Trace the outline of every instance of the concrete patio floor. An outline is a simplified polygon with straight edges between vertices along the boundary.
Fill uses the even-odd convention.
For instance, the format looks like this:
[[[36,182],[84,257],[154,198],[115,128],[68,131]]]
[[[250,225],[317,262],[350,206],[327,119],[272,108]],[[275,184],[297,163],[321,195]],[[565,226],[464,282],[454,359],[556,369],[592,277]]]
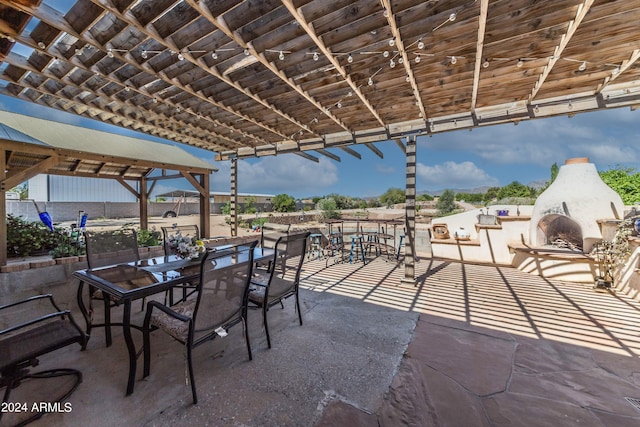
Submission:
[[[417,264],[417,286],[399,286],[403,267],[379,258],[369,263],[326,265],[324,260],[304,262],[302,297],[304,326],[298,325],[292,300],[270,312],[273,349],[267,350],[259,312],[250,312],[249,324],[255,360],[249,362],[239,326],[231,330],[229,336],[197,348],[194,353],[200,404],[192,406],[190,389],[185,383],[184,351],[167,336],[156,333],[152,338],[152,376],[142,381],[140,365],[134,395],[124,397],[127,368],[124,345],[118,329],[112,347],[104,348],[103,332],[97,330],[84,353],[71,346],[42,359],[41,367],[76,367],[84,373],[84,381],[70,399],[72,412],[48,414],[32,425],[63,426],[89,425],[96,426],[133,425],[162,426],[190,425],[231,426],[572,426],[640,426],[640,411],[624,398],[640,399],[640,303],[623,295],[594,292],[590,286],[539,278],[508,267],[485,266],[424,259]],[[49,387],[26,383],[14,392],[12,401],[45,400]],[[15,419],[5,415],[2,426]]]

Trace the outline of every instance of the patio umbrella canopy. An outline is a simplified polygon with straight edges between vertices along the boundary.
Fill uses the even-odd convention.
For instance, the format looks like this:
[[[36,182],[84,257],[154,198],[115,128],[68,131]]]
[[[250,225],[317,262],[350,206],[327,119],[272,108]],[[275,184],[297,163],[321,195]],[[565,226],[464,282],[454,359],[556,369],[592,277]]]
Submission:
[[[219,160],[294,152],[316,161],[309,151],[339,159],[329,148],[339,148],[359,158],[360,154],[346,146],[361,143],[381,156],[373,142],[509,122],[639,104],[640,0],[561,0],[537,2],[526,0],[442,0],[362,1],[290,0],[272,1],[79,0],[67,11],[56,11],[56,2],[1,0],[0,78],[4,81],[0,93],[216,152]],[[17,43],[33,50],[27,57],[17,52]]]

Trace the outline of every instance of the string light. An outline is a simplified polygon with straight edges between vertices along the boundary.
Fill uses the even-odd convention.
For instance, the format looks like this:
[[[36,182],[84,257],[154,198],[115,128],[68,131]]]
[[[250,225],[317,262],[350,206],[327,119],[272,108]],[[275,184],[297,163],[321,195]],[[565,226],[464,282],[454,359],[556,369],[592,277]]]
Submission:
[[[313,56],[313,60],[316,61],[318,61],[319,57],[318,53],[316,52],[314,52]]]
[[[148,58],[148,54],[146,50],[143,50],[141,54],[141,55],[143,59],[147,59]]]
[[[244,50],[244,54],[245,56],[249,56],[250,53],[248,49],[246,47]]]
[[[483,67],[484,68],[488,68],[490,64],[488,60],[486,58],[482,65]]]
[[[182,53],[178,53],[177,57],[180,61],[184,60],[184,57]]]
[[[353,62],[353,58],[351,54],[349,54],[347,60],[348,63],[352,63]]]
[[[114,58],[114,54],[112,49],[110,47],[107,51],[107,56],[110,58]]]
[[[391,59],[389,64],[390,68],[394,68],[396,64],[393,59]]]
[[[371,86],[375,83],[374,82],[372,78],[373,77],[369,77],[368,81],[368,85]]]
[[[393,38],[389,40],[388,43],[389,46],[392,47],[395,45],[395,41]]]
[[[586,61],[583,61],[579,67],[578,70],[582,72],[586,70],[587,66],[587,65]]]
[[[457,17],[457,13],[454,12],[449,15],[449,21],[451,22],[455,21]]]
[[[280,51],[279,56],[278,55],[279,60],[284,60],[285,56],[284,58],[284,54],[283,51]]]
[[[415,59],[415,63],[420,63],[421,59],[420,55],[418,54]]]
[[[212,59],[216,60],[218,59],[218,55],[216,51],[213,51],[211,55]]]
[[[540,112],[540,109],[538,105],[535,105],[534,110],[534,111],[536,114]]]
[[[423,41],[422,42],[422,38],[420,38],[417,44],[418,49],[424,49],[425,45]]]
[[[520,68],[522,67],[524,63],[522,59],[519,59],[517,63],[516,64],[517,67]]]
[[[388,55],[390,55],[388,51],[385,50],[383,53],[383,57],[386,58],[390,56]]]
[[[455,65],[457,62],[457,58],[455,56],[451,56],[450,61],[452,65]]]
[[[41,41],[40,40],[37,44],[37,46],[41,49],[45,49],[46,47],[45,43]]]

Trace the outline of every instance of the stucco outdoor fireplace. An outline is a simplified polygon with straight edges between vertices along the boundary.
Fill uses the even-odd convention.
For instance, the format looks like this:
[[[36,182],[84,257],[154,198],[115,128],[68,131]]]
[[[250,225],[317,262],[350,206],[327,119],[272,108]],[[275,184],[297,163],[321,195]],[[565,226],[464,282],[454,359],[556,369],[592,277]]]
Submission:
[[[531,217],[530,234],[530,243],[538,247],[548,247],[565,248],[586,253],[590,252],[594,244],[603,238],[599,221],[615,219],[622,219],[624,212],[624,205],[620,196],[603,182],[598,173],[594,164],[590,163],[588,158],[568,159],[560,169],[555,181],[536,200]]]

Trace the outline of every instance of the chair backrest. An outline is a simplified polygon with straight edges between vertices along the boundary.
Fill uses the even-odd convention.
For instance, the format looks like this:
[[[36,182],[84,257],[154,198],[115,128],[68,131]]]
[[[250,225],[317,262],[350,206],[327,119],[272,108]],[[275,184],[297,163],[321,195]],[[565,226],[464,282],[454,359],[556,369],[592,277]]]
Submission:
[[[307,243],[310,232],[300,232],[283,236],[277,241],[273,260],[273,265],[269,282],[269,299],[277,299],[294,292],[298,286],[302,265],[305,258]]]
[[[170,243],[170,238],[179,234],[180,235],[186,237],[190,237],[194,239],[200,239],[199,229],[197,225],[182,225],[180,226],[177,225],[169,227],[161,227],[163,234],[163,244],[165,255],[171,255],[175,253],[174,249]]]
[[[193,315],[195,340],[204,335],[208,335],[218,327],[228,327],[242,320],[242,315],[246,309],[248,291],[253,269],[253,256],[257,241],[253,241],[245,245],[234,246],[217,252],[207,252],[201,264],[201,279],[198,285],[196,306]]]
[[[84,231],[86,246],[88,268],[93,269],[109,265],[117,264],[136,261],[140,259],[139,255],[137,237],[135,230],[131,229],[125,229],[121,230],[97,232]]]
[[[274,249],[277,241],[280,237],[288,235],[290,228],[290,224],[264,223],[261,230],[261,235],[260,246],[264,248]]]

